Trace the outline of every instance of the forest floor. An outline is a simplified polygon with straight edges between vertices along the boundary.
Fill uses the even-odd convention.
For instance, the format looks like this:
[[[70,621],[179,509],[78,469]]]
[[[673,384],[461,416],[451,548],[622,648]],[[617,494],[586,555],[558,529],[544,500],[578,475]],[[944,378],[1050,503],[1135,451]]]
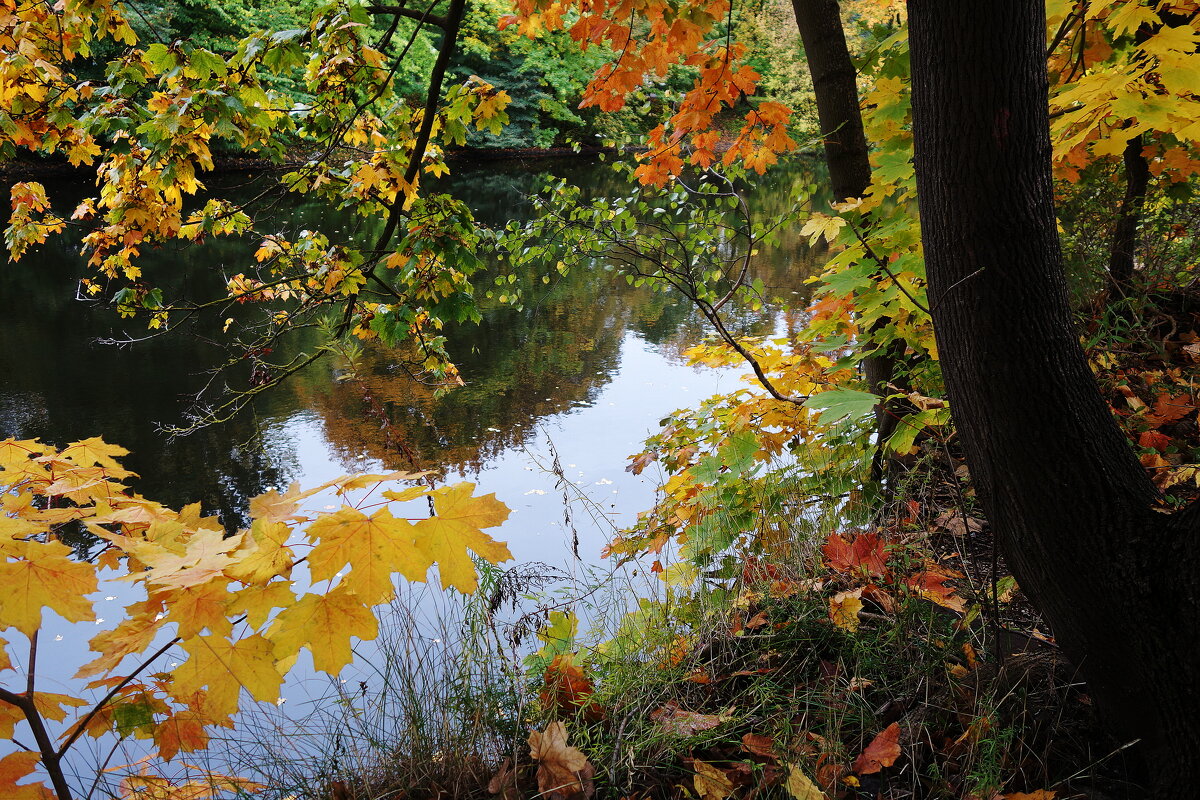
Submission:
[[[331,800],[377,797],[384,786],[403,798],[597,798],[695,800],[924,800],[1141,800],[1148,795],[1137,780],[1134,750],[1105,733],[1082,680],[1011,575],[973,498],[970,475],[951,438],[925,438],[919,453],[894,466],[891,500],[872,526],[830,533],[819,545],[747,560],[743,572],[709,603],[689,630],[599,671],[567,654],[555,659],[541,675],[528,674],[526,714],[501,765],[475,756],[458,758],[458,778],[391,774],[364,783],[338,782]],[[1105,396],[1170,507],[1200,496],[1200,431],[1197,367],[1200,363],[1200,305],[1185,297],[1157,298],[1136,311],[1150,324],[1106,327],[1093,316],[1085,327],[1088,356]]]

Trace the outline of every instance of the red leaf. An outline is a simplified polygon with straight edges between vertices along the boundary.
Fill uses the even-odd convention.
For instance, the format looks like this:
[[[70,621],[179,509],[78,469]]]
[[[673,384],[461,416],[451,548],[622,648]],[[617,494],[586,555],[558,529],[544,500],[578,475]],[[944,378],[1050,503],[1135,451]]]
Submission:
[[[596,720],[603,717],[604,711],[598,704],[588,701],[594,691],[591,681],[587,678],[582,669],[574,663],[570,655],[560,655],[555,657],[545,671],[544,682],[539,698],[544,707],[557,709],[560,714],[569,714],[583,708],[588,719]]]
[[[774,747],[773,737],[751,733],[745,733],[742,738],[742,743],[743,749],[752,754],[764,757],[774,758]]]
[[[860,775],[877,773],[884,767],[892,766],[902,753],[899,745],[900,731],[900,725],[894,722],[874,738],[854,762],[853,771]]]
[[[885,544],[876,532],[858,534],[851,542],[836,533],[831,534],[822,549],[828,565],[833,569],[843,572],[862,572],[881,577],[887,574]]]
[[[1170,437],[1158,431],[1145,431],[1138,437],[1138,446],[1145,448],[1152,448],[1160,452],[1165,452],[1171,441]]]
[[[961,574],[949,572],[936,564],[930,563],[925,570],[914,574],[907,579],[906,583],[910,589],[942,606],[961,613],[966,611],[966,600],[957,594],[954,587],[945,585],[945,581],[961,577]]]

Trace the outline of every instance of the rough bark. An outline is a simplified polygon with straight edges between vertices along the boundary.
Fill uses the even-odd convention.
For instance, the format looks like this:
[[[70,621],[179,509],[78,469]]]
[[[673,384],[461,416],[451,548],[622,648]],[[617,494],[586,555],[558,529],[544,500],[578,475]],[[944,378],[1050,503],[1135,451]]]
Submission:
[[[1197,578],[1200,509],[1169,515],[1156,511],[1157,494],[1099,393],[1084,358],[1070,313],[1053,208],[1048,127],[1044,6],[1036,0],[967,4],[950,0],[913,0],[909,3],[917,183],[930,296],[941,298],[932,311],[948,393],[978,495],[1017,579],[1048,620],[1068,655],[1080,665],[1094,700],[1118,737],[1137,740],[1164,797],[1190,796],[1200,767],[1200,582]]]

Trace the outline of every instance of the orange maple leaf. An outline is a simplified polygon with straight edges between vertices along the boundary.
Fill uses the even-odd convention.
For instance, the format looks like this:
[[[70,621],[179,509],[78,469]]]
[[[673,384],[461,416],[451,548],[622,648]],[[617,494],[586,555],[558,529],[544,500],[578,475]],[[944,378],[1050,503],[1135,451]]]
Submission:
[[[901,754],[899,742],[900,736],[900,725],[894,722],[874,738],[870,744],[865,748],[855,761],[852,768],[854,772],[860,775],[877,773],[884,767],[892,766]]]
[[[838,533],[831,534],[822,549],[827,565],[838,571],[847,573],[862,572],[881,578],[887,574],[885,543],[876,532],[857,534],[852,540],[848,540]]]

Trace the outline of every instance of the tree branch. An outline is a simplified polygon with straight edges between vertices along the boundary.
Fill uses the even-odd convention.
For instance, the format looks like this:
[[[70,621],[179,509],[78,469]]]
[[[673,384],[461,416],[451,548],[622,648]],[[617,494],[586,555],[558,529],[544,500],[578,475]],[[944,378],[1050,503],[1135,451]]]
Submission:
[[[376,5],[368,6],[366,10],[372,14],[391,15],[398,18],[402,17],[437,26],[448,32],[450,31],[451,21],[453,14],[453,5],[447,16],[442,16],[407,8],[403,6],[388,6]]]

